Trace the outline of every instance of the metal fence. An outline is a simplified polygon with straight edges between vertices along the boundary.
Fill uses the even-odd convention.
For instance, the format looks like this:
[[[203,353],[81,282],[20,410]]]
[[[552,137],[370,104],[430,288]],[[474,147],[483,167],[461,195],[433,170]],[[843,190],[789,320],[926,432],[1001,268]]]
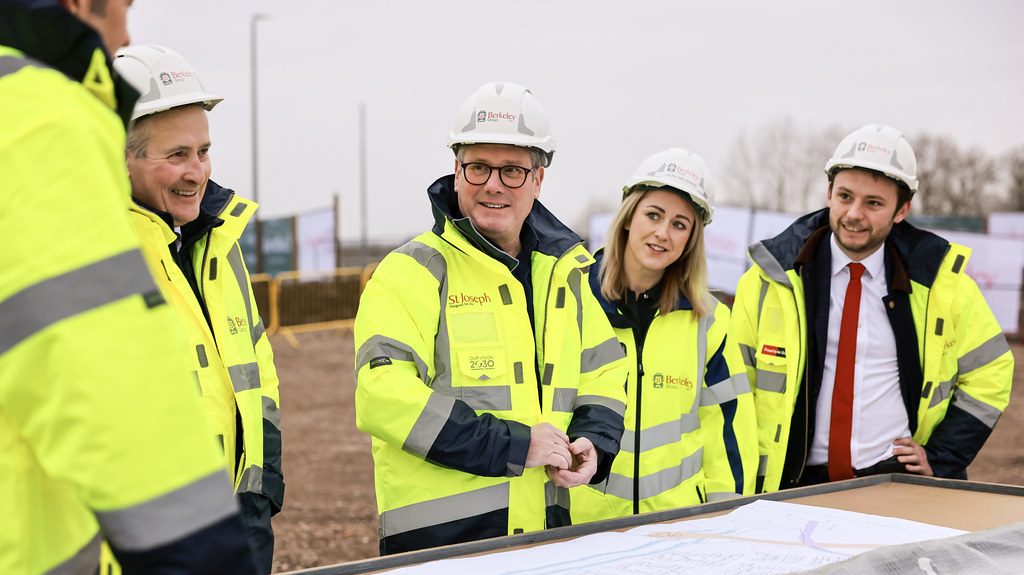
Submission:
[[[348,329],[352,327],[358,307],[359,298],[365,285],[376,267],[376,263],[363,267],[347,267],[325,272],[312,272],[290,271],[271,276],[266,274],[254,274],[251,278],[255,298],[264,318],[267,334],[282,333],[293,347],[298,347],[297,333],[329,329]]]

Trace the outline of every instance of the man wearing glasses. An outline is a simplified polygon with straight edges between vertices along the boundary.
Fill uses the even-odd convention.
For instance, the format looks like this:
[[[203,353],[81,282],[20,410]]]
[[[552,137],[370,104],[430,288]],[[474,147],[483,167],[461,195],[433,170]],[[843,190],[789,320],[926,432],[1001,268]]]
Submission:
[[[522,86],[505,81],[483,85],[462,106],[448,141],[456,156],[454,174],[440,178],[427,189],[436,222],[432,230],[393,251],[378,267],[362,295],[355,325],[357,386],[356,401],[357,426],[372,436],[381,554],[388,554],[568,525],[568,487],[604,480],[623,433],[625,364],[622,350],[586,283],[592,258],[581,245],[581,239],[536,201],[555,148],[546,117],[537,99]]]

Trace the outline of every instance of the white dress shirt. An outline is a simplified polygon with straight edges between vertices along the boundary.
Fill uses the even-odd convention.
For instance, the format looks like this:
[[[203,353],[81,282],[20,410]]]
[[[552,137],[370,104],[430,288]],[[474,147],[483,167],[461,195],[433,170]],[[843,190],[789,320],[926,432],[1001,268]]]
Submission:
[[[893,456],[893,439],[910,436],[907,413],[901,395],[895,338],[882,300],[888,293],[885,276],[884,249],[880,249],[859,262],[866,266],[862,279],[862,288],[858,322],[854,377],[854,390],[851,437],[851,461],[855,469],[865,468]],[[846,293],[850,278],[848,264],[852,261],[837,245],[834,235],[830,234],[832,270],[827,341],[820,393],[817,403],[815,429],[807,465],[827,464],[831,416],[831,401],[834,387],[840,330]]]

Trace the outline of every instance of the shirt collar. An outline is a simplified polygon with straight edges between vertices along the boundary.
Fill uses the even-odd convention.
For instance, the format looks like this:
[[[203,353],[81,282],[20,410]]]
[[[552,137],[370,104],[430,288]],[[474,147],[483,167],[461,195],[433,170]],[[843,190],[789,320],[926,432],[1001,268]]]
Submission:
[[[868,277],[872,279],[880,277],[884,274],[884,250],[881,246],[874,253],[859,262],[865,266],[865,272]],[[834,234],[830,234],[830,243],[832,267],[832,276],[834,277],[845,268],[853,261],[839,246],[837,242]]]

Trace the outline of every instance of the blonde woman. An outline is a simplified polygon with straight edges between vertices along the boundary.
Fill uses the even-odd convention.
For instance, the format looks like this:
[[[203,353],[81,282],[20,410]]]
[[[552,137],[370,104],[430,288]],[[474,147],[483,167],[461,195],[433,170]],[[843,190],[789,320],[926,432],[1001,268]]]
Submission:
[[[572,520],[577,523],[698,504],[752,493],[757,469],[757,433],[752,396],[737,347],[728,341],[729,309],[708,293],[703,230],[713,216],[713,185],[704,160],[685,149],[673,148],[656,153],[643,161],[625,187],[622,204],[612,224],[605,248],[597,252],[600,273],[591,275],[591,288],[603,307],[629,359],[625,431],[608,479],[600,484],[577,487],[571,493]]]

